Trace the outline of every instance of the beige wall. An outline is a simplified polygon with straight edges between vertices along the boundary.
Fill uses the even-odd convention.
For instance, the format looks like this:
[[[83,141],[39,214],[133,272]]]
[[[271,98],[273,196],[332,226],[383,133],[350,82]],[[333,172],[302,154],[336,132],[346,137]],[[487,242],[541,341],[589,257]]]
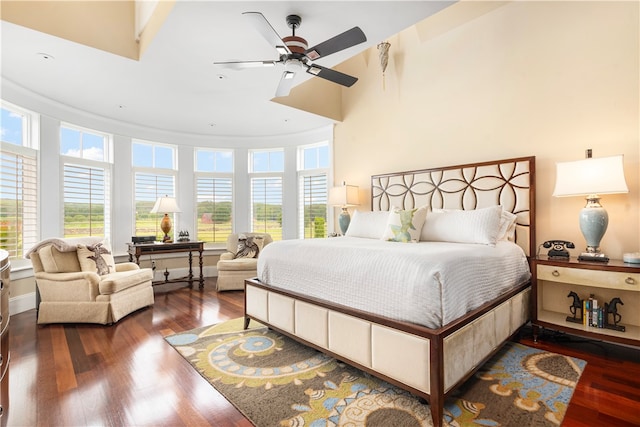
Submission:
[[[154,38],[175,4],[175,0],[154,1],[154,5],[136,5],[135,0],[105,1],[23,1],[9,1],[3,0],[0,15],[3,20],[27,27],[59,37],[132,59],[138,60]],[[146,9],[147,16],[136,16],[136,6]],[[144,25],[138,39],[138,27]],[[138,18],[141,22],[137,23]]]
[[[361,209],[369,209],[370,175],[380,173],[532,155],[537,158],[537,243],[553,238],[572,240],[577,245],[576,256],[585,244],[578,225],[578,212],[584,204],[583,198],[552,198],[555,179],[555,162],[582,159],[587,148],[593,148],[594,158],[624,153],[626,178],[630,194],[603,196],[602,202],[609,212],[610,224],[600,247],[610,256],[620,259],[623,252],[640,251],[639,102],[639,2],[523,2],[507,3],[461,2],[391,38],[390,57],[384,84],[375,47],[344,63],[339,69],[360,78],[354,87],[343,91],[343,122],[335,126],[335,181],[359,185],[365,201]]]

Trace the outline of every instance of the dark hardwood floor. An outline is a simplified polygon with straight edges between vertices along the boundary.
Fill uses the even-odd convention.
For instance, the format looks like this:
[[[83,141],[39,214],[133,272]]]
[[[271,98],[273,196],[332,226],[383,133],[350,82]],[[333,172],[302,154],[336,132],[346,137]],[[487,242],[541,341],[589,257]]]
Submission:
[[[243,309],[243,291],[214,292],[214,279],[207,279],[204,291],[181,288],[177,285],[156,286],[155,306],[131,314],[113,326],[87,325],[57,325],[37,326],[35,310],[12,316],[10,324],[10,406],[8,417],[8,426],[217,426],[252,426],[249,422],[211,386],[172,348],[163,340],[164,336],[242,316]],[[565,341],[564,336],[549,336],[545,341],[534,344],[526,330],[520,342],[556,352],[586,359],[588,364],[576,390],[564,421],[564,426],[640,426],[640,350],[591,342]]]

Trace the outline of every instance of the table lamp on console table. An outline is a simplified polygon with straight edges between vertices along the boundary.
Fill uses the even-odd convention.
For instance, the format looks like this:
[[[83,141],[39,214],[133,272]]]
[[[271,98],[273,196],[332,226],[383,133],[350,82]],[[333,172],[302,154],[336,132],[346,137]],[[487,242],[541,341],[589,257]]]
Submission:
[[[592,158],[591,148],[586,151],[586,159],[571,162],[557,163],[557,172],[555,188],[553,195],[557,197],[572,196],[586,196],[587,204],[580,212],[579,221],[581,231],[587,243],[586,251],[581,254],[578,259],[584,261],[593,261],[608,262],[609,258],[601,252],[599,245],[601,240],[605,233],[608,225],[608,215],[605,209],[599,202],[601,194],[628,193],[628,188],[625,181],[622,155],[600,158]]]
[[[166,196],[158,198],[156,202],[150,213],[164,213],[164,216],[161,221],[160,226],[161,230],[164,232],[163,243],[171,243],[172,241],[171,237],[168,234],[171,229],[172,225],[171,220],[168,214],[171,213],[177,213],[181,212],[181,211],[176,202],[175,198]]]

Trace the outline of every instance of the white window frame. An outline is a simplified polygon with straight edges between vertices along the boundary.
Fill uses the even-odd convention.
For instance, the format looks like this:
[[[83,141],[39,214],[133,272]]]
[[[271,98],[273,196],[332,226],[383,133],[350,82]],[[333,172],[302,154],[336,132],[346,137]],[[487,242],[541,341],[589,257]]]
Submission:
[[[0,152],[8,153],[15,159],[21,158],[23,166],[20,176],[15,175],[16,179],[23,181],[22,196],[22,207],[21,212],[22,230],[20,234],[21,244],[16,241],[12,248],[3,243],[2,248],[9,251],[10,259],[15,260],[22,258],[26,252],[38,242],[40,231],[40,222],[37,215],[40,202],[39,197],[39,142],[40,115],[0,99],[1,108],[22,117],[22,143],[18,145],[0,140]],[[23,170],[27,161],[27,171]],[[29,183],[27,188],[23,188],[25,183]]]
[[[172,181],[172,190],[160,189],[156,186],[154,190],[155,196],[155,200],[149,201],[151,208],[159,196],[177,197],[178,181],[178,172],[177,168],[178,160],[178,146],[174,145],[143,140],[133,139],[131,146],[132,178],[133,182],[132,201],[133,210],[132,219],[132,231],[134,235],[138,235],[137,220],[137,198],[138,178],[139,174],[143,174],[162,178],[169,177]],[[146,167],[134,166],[133,149],[135,144],[149,145],[153,148],[158,147],[168,148],[172,150],[172,168],[163,168],[153,166],[156,162],[155,149],[153,151],[152,167]],[[157,239],[162,240],[164,233],[160,228],[160,222],[165,213],[157,213],[155,217],[154,226],[154,233]],[[176,222],[175,213],[174,212],[171,219],[173,224],[170,234],[177,236]],[[147,233],[142,234],[147,235]]]
[[[104,174],[103,200],[104,204],[103,227],[104,232],[101,234],[93,234],[93,230],[91,227],[88,235],[104,237],[107,241],[111,239],[112,197],[113,179],[113,135],[96,130],[64,122],[61,122],[59,131],[60,147],[58,151],[60,160],[60,193],[61,207],[60,226],[64,237],[80,237],[74,234],[67,235],[65,231],[65,201],[67,177],[65,173],[65,168],[67,165],[102,170]],[[84,154],[82,143],[84,134],[90,134],[102,137],[103,141],[103,151],[102,160],[88,159],[81,156]],[[80,156],[69,155],[61,153],[62,147],[62,133],[64,128],[76,131],[81,133],[80,146]]]
[[[281,240],[284,232],[284,225],[282,222],[282,217],[285,207],[285,197],[284,193],[286,160],[286,151],[282,148],[272,148],[270,149],[257,149],[248,151],[249,157],[248,161],[249,175],[249,183],[250,227],[252,232],[264,232],[269,233],[274,240]],[[281,190],[280,195],[281,222],[279,230],[272,228],[263,228],[257,229],[254,219],[254,183],[258,180],[269,180],[275,178],[279,179]],[[254,172],[254,153],[261,152],[282,152],[283,158],[283,170],[275,172],[271,171],[263,172]]]
[[[306,221],[305,214],[305,208],[307,204],[306,195],[305,178],[311,177],[317,177],[324,176],[325,180],[325,231],[323,236],[312,236],[316,238],[325,237],[329,227],[329,216],[328,195],[329,185],[330,167],[319,167],[317,163],[315,168],[305,169],[304,161],[305,157],[305,150],[310,149],[325,147],[330,150],[329,142],[325,141],[317,143],[298,146],[297,155],[298,194],[297,218],[298,224],[298,238],[311,238],[305,235],[305,225]]]
[[[228,149],[215,149],[195,148],[194,151],[194,192],[196,196],[194,203],[195,220],[194,221],[194,237],[202,241],[216,245],[224,244],[229,234],[233,233],[234,227],[234,199],[235,195],[234,187],[235,183],[234,160],[235,155],[234,150]],[[198,207],[200,200],[199,185],[200,181],[205,179],[218,180],[230,180],[230,189],[231,193],[230,198],[231,209],[230,216],[230,226],[228,231],[222,231],[216,234],[215,226],[213,231],[214,237],[213,241],[209,241],[202,238],[198,233],[199,222]],[[201,171],[197,170],[198,161],[197,157],[199,152],[224,153],[230,153],[232,161],[232,172],[216,172],[214,163],[214,171]],[[216,199],[212,202],[216,203]]]

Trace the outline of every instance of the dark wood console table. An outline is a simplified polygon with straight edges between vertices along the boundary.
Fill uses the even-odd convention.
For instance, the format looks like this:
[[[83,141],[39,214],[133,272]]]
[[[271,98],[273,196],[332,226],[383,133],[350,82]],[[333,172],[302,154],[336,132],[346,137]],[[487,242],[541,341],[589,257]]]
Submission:
[[[140,256],[147,255],[188,252],[189,254],[189,273],[187,277],[172,279],[168,279],[169,272],[165,270],[165,280],[157,281],[153,282],[153,286],[167,283],[182,282],[188,282],[190,288],[193,288],[194,276],[193,278],[192,262],[193,258],[192,253],[197,250],[199,254],[199,268],[200,272],[199,279],[199,289],[203,289],[204,285],[203,266],[203,259],[204,241],[190,241],[188,242],[160,243],[148,243],[140,244],[128,243],[129,262],[133,262],[135,256],[135,262],[139,265]]]

